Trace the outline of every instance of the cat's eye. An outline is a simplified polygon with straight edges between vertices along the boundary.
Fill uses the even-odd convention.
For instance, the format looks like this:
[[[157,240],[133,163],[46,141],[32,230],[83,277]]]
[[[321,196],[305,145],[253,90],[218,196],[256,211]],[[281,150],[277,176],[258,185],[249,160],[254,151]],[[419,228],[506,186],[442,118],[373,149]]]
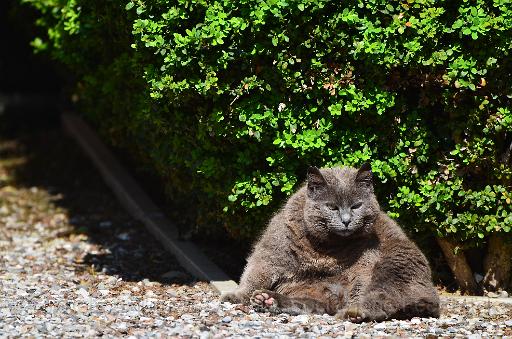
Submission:
[[[357,209],[361,207],[362,206],[362,202],[360,201],[358,202],[357,202],[351,206],[351,209]]]
[[[339,207],[333,204],[328,204],[327,207],[331,210],[337,210],[338,208]]]

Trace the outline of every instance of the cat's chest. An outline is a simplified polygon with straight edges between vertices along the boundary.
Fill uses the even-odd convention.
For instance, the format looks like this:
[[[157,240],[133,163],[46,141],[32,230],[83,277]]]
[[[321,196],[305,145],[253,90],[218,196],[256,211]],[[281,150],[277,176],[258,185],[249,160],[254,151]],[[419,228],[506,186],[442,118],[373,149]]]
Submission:
[[[342,275],[348,278],[349,280],[356,276],[367,272],[371,272],[375,264],[379,259],[380,251],[376,248],[370,248],[359,251],[341,251],[329,254],[318,255],[305,255],[298,261],[298,270],[300,275],[308,277],[314,276],[323,277]]]
[[[300,275],[309,277],[314,276],[331,276],[340,273],[344,268],[339,264],[335,258],[324,256],[326,257],[305,257],[300,260],[298,264],[298,270]]]

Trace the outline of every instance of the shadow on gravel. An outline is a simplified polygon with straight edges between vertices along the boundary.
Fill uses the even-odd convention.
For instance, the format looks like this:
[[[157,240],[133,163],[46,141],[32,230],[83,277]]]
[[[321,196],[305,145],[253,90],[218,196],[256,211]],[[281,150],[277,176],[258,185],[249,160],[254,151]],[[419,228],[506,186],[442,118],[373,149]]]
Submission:
[[[38,32],[29,23],[40,15],[28,6],[21,6],[15,1],[0,1],[0,31],[8,48],[0,49],[0,139],[0,189],[8,185],[30,188],[34,187],[48,192],[52,203],[63,209],[73,227],[72,233],[86,234],[91,243],[98,245],[98,251],[90,253],[83,258],[82,267],[86,269],[94,264],[94,269],[118,275],[125,280],[136,280],[149,279],[162,282],[184,280],[185,275],[174,258],[164,250],[140,224],[129,216],[118,203],[90,162],[72,140],[63,133],[60,127],[59,106],[68,106],[65,83],[74,83],[72,76],[61,67],[56,67],[51,60],[34,54],[30,42]],[[161,276],[170,271],[166,278]]]
[[[166,252],[138,221],[132,219],[105,185],[101,177],[73,140],[63,133],[56,118],[45,122],[28,124],[26,119],[15,112],[8,112],[0,117],[0,159],[12,178],[11,182],[3,182],[0,172],[0,187],[7,185],[45,190],[52,196],[53,203],[65,210],[73,229],[67,234],[60,234],[65,237],[74,234],[85,234],[90,242],[98,245],[101,250],[87,254],[82,261],[81,269],[92,269],[118,276],[127,281],[139,281],[145,279],[166,283],[191,283],[190,277],[186,275],[173,256]]]

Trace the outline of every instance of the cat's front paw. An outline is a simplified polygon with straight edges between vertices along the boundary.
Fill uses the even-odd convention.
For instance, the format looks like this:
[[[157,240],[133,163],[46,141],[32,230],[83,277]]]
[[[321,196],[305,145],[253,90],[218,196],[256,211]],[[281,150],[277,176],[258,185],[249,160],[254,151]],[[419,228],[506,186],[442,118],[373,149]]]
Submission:
[[[352,322],[359,323],[364,321],[367,320],[368,316],[368,312],[364,310],[364,308],[359,304],[354,304],[346,307],[339,311],[336,315],[337,318],[351,321]]]
[[[239,294],[235,293],[226,293],[221,295],[220,300],[223,302],[229,302],[235,304],[239,304],[243,303],[243,301]]]
[[[278,313],[279,307],[277,297],[277,293],[267,290],[255,290],[252,295],[250,299],[250,304],[256,309],[262,311],[269,311],[273,313]]]

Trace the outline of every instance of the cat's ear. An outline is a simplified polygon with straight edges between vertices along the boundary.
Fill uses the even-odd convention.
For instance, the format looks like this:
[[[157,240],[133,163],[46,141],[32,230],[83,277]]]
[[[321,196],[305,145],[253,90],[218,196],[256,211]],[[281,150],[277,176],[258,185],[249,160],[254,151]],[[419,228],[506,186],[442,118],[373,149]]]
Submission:
[[[307,187],[308,197],[312,198],[316,198],[323,193],[327,191],[327,182],[323,176],[318,168],[310,166],[307,173]]]
[[[356,181],[357,183],[361,183],[370,187],[373,187],[372,178],[371,166],[369,162],[365,162],[359,169],[356,175]]]

